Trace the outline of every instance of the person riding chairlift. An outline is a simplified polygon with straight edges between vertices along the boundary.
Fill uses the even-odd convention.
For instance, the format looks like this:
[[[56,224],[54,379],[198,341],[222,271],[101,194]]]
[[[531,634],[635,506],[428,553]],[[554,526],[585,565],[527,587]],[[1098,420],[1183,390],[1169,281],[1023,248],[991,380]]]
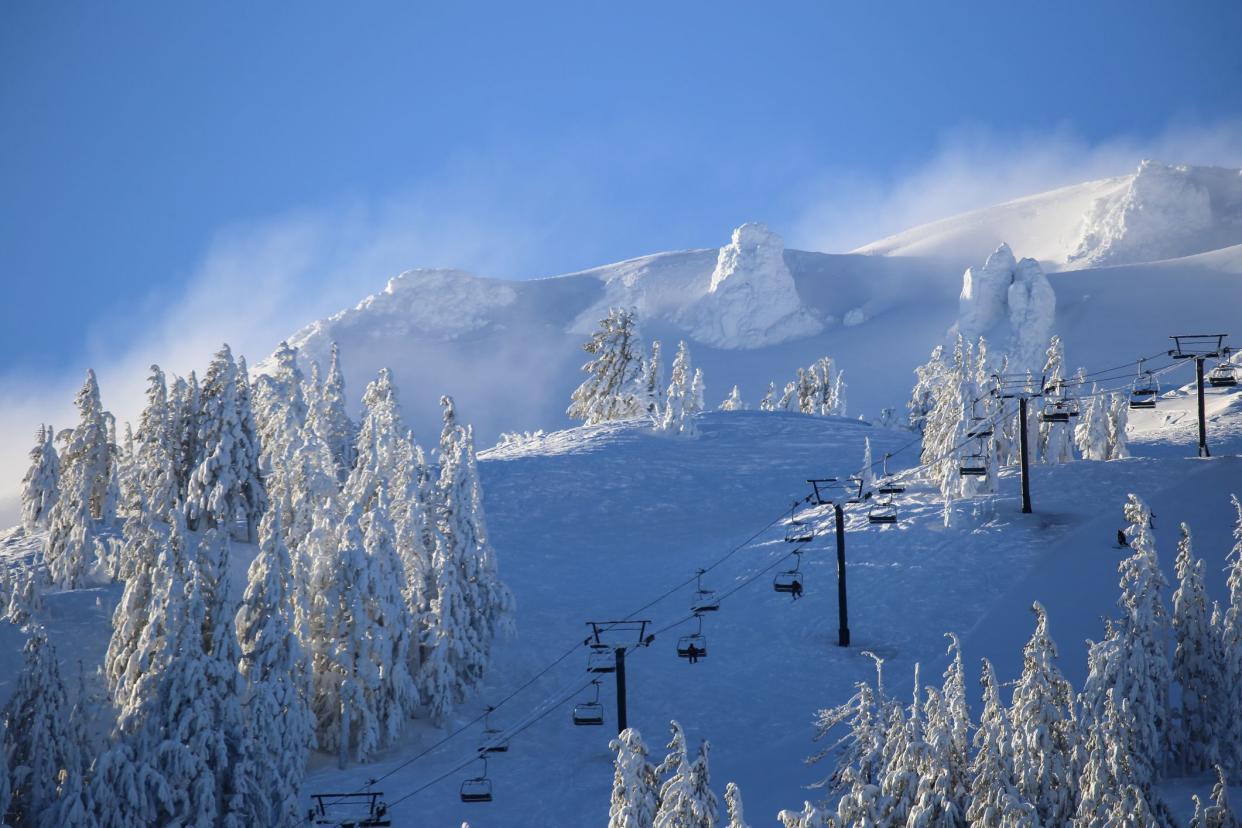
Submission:
[[[796,579],[792,581],[791,588],[791,595],[793,600],[797,600],[801,597],[803,590],[800,580]]]
[[[686,649],[686,656],[689,663],[693,664],[697,662],[702,651],[692,642]]]

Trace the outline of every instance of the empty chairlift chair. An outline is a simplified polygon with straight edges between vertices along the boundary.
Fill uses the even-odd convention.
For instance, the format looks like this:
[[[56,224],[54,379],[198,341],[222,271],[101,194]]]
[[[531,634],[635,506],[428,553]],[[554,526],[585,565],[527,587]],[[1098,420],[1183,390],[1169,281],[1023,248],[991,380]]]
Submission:
[[[1139,360],[1139,373],[1132,386],[1130,393],[1129,408],[1134,409],[1155,409],[1159,392],[1159,384],[1153,373],[1142,369],[1144,360]]]
[[[706,570],[698,569],[696,580],[696,590],[691,605],[691,611],[697,615],[704,612],[713,612],[719,610],[719,600],[716,596],[714,591],[703,587],[701,579]]]
[[[592,701],[581,702],[575,705],[572,710],[572,721],[575,726],[602,726],[604,722],[604,713],[603,708],[599,701],[600,680],[596,679],[591,682],[594,687],[594,696]]]
[[[868,513],[868,520],[870,524],[876,524],[880,525],[895,524],[897,521],[897,510],[890,497],[887,501],[880,503],[876,503],[871,506]]]
[[[785,539],[786,542],[799,544],[810,543],[815,538],[815,531],[813,525],[799,520],[795,517],[798,502],[795,502],[791,508],[791,518],[786,528]]]
[[[682,636],[678,639],[677,648],[677,655],[694,663],[698,660],[707,656],[707,644],[706,639],[702,632],[702,616],[696,615],[698,626],[696,633]]]
[[[616,672],[616,661],[614,652],[607,644],[591,644],[591,649],[588,655],[588,672],[600,674]]]
[[[986,476],[988,472],[988,455],[981,444],[974,453],[960,456],[959,470],[961,477],[976,476]]]
[[[994,432],[993,426],[990,420],[978,412],[979,400],[972,401],[972,412],[966,431],[968,437],[975,438],[982,438],[992,436]]]
[[[463,781],[460,788],[460,798],[462,802],[471,803],[489,802],[493,801],[492,790],[492,783],[487,774],[487,758],[481,755],[480,759],[484,765],[481,775]]]
[[[509,748],[508,740],[503,738],[503,730],[490,726],[490,715],[495,709],[489,706],[486,710],[484,718],[484,728],[482,734],[482,743],[479,749],[480,754],[501,753],[507,752]]]
[[[1209,384],[1214,387],[1232,387],[1238,385],[1238,368],[1227,362],[1222,362],[1209,372],[1208,379]]]
[[[883,457],[882,475],[877,487],[878,493],[888,495],[904,493],[906,487],[889,474],[887,467],[887,461],[890,455],[886,453]]]

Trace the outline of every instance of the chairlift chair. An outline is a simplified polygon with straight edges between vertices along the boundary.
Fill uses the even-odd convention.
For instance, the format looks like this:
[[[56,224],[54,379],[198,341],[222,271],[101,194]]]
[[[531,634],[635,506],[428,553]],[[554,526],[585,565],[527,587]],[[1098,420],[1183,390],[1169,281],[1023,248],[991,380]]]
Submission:
[[[490,726],[490,715],[495,709],[489,706],[486,710],[484,717],[484,728],[482,732],[482,744],[478,751],[482,754],[499,753],[508,752],[509,746],[508,740],[503,738],[503,730]]]
[[[967,429],[967,436],[973,438],[982,438],[991,436],[994,433],[992,424],[988,418],[980,414],[978,410],[978,405],[981,400],[973,400],[971,408],[971,415]]]
[[[588,655],[588,662],[587,671],[591,673],[613,673],[616,669],[615,653],[605,645],[593,645]]]
[[[802,589],[803,575],[800,570],[801,558],[800,553],[795,551],[796,563],[793,569],[778,573],[773,580],[774,591],[787,594],[796,594]]]
[[[696,580],[697,586],[691,605],[691,611],[696,614],[707,612],[719,611],[719,600],[716,596],[714,591],[703,587],[701,579],[706,570],[698,569]]]
[[[1150,371],[1142,370],[1145,360],[1139,359],[1138,364],[1138,374],[1132,386],[1129,402],[1129,409],[1156,409],[1156,403],[1159,392],[1159,384],[1154,374]]]
[[[595,689],[594,700],[587,702],[581,702],[575,705],[572,710],[572,721],[575,726],[602,726],[604,722],[604,714],[603,707],[599,702],[599,693],[600,681],[596,679],[592,681]]]
[[[890,497],[887,502],[873,504],[870,508],[868,514],[868,521],[872,524],[895,524],[897,521],[897,510]]]
[[[465,803],[491,802],[493,798],[492,793],[492,783],[487,774],[487,760],[485,756],[479,756],[483,764],[483,770],[480,775],[463,781],[460,788],[460,800]]]
[[[373,791],[366,791],[343,794],[315,794],[311,796],[313,806],[307,815],[310,825],[337,828],[385,828],[392,824],[388,814],[388,805],[380,800],[384,793]]]
[[[883,457],[882,476],[877,486],[877,492],[888,495],[904,493],[905,486],[897,482],[895,478],[890,475],[887,468],[887,461],[891,454],[886,453]]]
[[[696,616],[698,623],[698,629],[696,633],[682,636],[677,640],[677,656],[693,661],[707,656],[707,644],[706,639],[702,632],[702,616]]]
[[[1238,385],[1237,369],[1232,365],[1227,362],[1222,362],[1210,371],[1208,377],[1209,384],[1213,387],[1232,387]]]
[[[803,522],[795,517],[796,509],[799,504],[796,501],[791,507],[791,517],[786,529],[785,537],[785,541],[789,543],[802,544],[812,542],[815,536],[815,531],[813,525]]]
[[[987,458],[985,455],[978,453],[963,456],[960,461],[959,469],[960,475],[964,477],[971,476],[986,476],[988,471]]]

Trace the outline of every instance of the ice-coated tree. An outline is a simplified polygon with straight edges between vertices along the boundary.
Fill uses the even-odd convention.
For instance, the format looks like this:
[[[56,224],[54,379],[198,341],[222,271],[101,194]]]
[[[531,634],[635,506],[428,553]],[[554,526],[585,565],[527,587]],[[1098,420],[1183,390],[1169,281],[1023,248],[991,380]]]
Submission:
[[[1236,773],[1242,768],[1242,710],[1242,503],[1236,495],[1231,495],[1231,502],[1237,515],[1233,533],[1234,544],[1228,555],[1227,582],[1229,593],[1228,606],[1219,624],[1220,649],[1226,655],[1223,667],[1224,684],[1228,691],[1225,710],[1231,712],[1225,718],[1226,727],[1220,735],[1222,758],[1231,772]]]
[[[884,800],[884,819],[891,824],[905,824],[915,805],[922,775],[929,767],[929,747],[924,739],[922,688],[919,676],[920,668],[916,662],[914,674],[914,685],[908,714],[902,713],[899,708],[892,712],[885,740],[885,765],[880,787]]]
[[[1124,459],[1130,457],[1126,433],[1128,418],[1128,395],[1119,393],[1111,395],[1108,399],[1108,443],[1107,460]]]
[[[859,475],[862,481],[862,488],[864,492],[870,491],[873,485],[873,478],[874,480],[872,453],[870,437],[866,436],[864,439],[864,450],[862,464]]]
[[[303,652],[295,631],[290,579],[291,561],[281,533],[278,513],[272,510],[261,521],[259,552],[249,567],[247,587],[234,621],[240,648],[240,670],[248,685],[245,706],[246,719],[251,723],[255,758],[254,798],[248,803],[253,809],[247,814],[250,825],[293,826],[300,824],[301,813],[300,798],[307,754],[314,736],[314,720],[305,699]]]
[[[274,370],[258,377],[254,383],[253,408],[262,448],[260,466],[271,507],[281,512],[281,526],[291,526],[293,522],[292,503],[297,470],[295,457],[303,442],[308,410],[303,390],[304,381],[297,362],[297,351],[282,341],[273,354]]]
[[[965,768],[955,768],[953,739],[944,698],[933,688],[928,688],[924,710],[925,718],[924,741],[925,749],[918,758],[918,781],[914,799],[907,820],[908,825],[950,828],[961,825],[964,820],[966,791],[965,784]]]
[[[187,379],[176,378],[169,393],[169,416],[172,432],[177,449],[178,496],[184,501],[188,490],[189,480],[200,454],[199,423],[201,412],[201,393],[196,373],[191,371]]]
[[[747,407],[741,397],[738,385],[734,384],[729,396],[719,405],[718,409],[722,411],[734,411],[745,410]]]
[[[949,641],[947,652],[951,657],[945,671],[940,695],[943,701],[945,738],[944,750],[947,755],[947,763],[953,774],[953,786],[963,792],[959,799],[964,799],[964,793],[968,783],[972,725],[966,687],[966,676],[959,637],[954,633],[945,633]]]
[[[22,481],[21,498],[22,524],[28,533],[47,526],[51,512],[57,498],[59,479],[59,459],[53,444],[54,432],[51,426],[41,424],[36,435],[36,443],[29,453],[30,465]]]
[[[674,735],[668,747],[672,751],[660,768],[671,767],[670,774],[663,783],[660,790],[660,804],[653,824],[654,828],[715,828],[719,817],[719,801],[710,788],[709,756],[710,745],[705,741],[700,744],[698,754],[693,762],[689,762],[683,733],[677,723],[673,721]]]
[[[661,344],[659,340],[653,340],[651,348],[651,352],[643,366],[643,400],[645,412],[654,422],[658,422],[663,408],[665,390],[663,368],[661,354]]]
[[[310,415],[312,426],[329,448],[336,468],[338,480],[344,481],[354,464],[355,456],[355,428],[347,413],[345,381],[341,367],[338,344],[334,342],[331,348],[331,356],[327,375],[319,388]]]
[[[588,425],[643,415],[646,411],[645,379],[641,369],[643,348],[634,309],[612,308],[590,341],[581,347],[593,358],[581,367],[588,377],[573,393],[567,415]]]
[[[397,467],[399,446],[405,432],[397,399],[397,391],[388,368],[379,371],[376,379],[368,384],[363,399],[365,411],[358,432],[354,464],[345,484],[343,493],[346,499],[360,505],[364,514],[374,507],[379,490],[383,487],[390,489],[399,472]]]
[[[37,563],[24,562],[13,569],[0,574],[4,595],[3,609],[0,609],[0,616],[18,626],[23,626],[36,614],[43,611],[43,593],[47,578],[46,570]]]
[[[1055,664],[1057,649],[1048,632],[1047,612],[1037,601],[1031,606],[1036,618],[1035,629],[1023,652],[1023,671],[1014,688],[1009,714],[1016,787],[1023,798],[1036,808],[1041,825],[1064,825],[1072,818],[1077,804],[1073,768],[1073,756],[1079,737],[1072,711],[1073,690]]]
[[[1119,564],[1121,592],[1118,604],[1122,617],[1110,624],[1105,640],[1090,647],[1089,654],[1089,673],[1084,689],[1084,705],[1094,717],[1102,716],[1106,690],[1115,689],[1117,706],[1124,706],[1134,718],[1132,754],[1137,765],[1133,780],[1144,789],[1155,781],[1156,772],[1166,754],[1170,732],[1169,694],[1172,677],[1166,643],[1170,636],[1170,621],[1160,593],[1168,585],[1160,569],[1150,525],[1150,510],[1137,495],[1129,494],[1124,510],[1133,554]]]
[[[776,406],[778,410],[786,411],[795,410],[796,396],[798,389],[797,383],[793,382],[789,382],[785,386],[781,397]]]
[[[982,828],[1036,828],[1039,824],[1034,808],[1022,798],[1015,784],[1015,771],[1011,749],[1013,737],[1011,724],[1000,698],[998,681],[990,661],[983,658],[981,676],[983,704],[979,725],[973,739],[975,753],[970,766],[969,798],[971,802],[964,816],[968,824]]]
[[[236,521],[244,519],[250,532],[254,529],[268,502],[259,467],[259,447],[249,403],[244,373],[240,372],[227,344],[214,356],[202,386],[198,438],[200,452],[187,486],[186,515],[190,528],[223,526],[230,529]]]
[[[658,797],[659,783],[655,768],[648,759],[648,752],[637,730],[628,727],[609,743],[609,747],[616,755],[614,762],[614,777],[610,804],[608,828],[651,828],[659,805]]]
[[[907,405],[909,412],[909,421],[911,429],[921,434],[925,434],[927,417],[936,405],[936,390],[941,387],[944,375],[948,368],[945,362],[943,346],[937,345],[932,351],[928,361],[915,369],[916,382]]]
[[[784,828],[835,828],[836,823],[829,811],[820,809],[809,801],[804,801],[804,808],[800,811],[781,810],[777,815]],[[875,826],[886,825],[889,823],[875,822]],[[865,825],[868,823],[856,823],[860,825]]]
[[[777,410],[777,404],[774,398],[775,394],[775,383],[770,381],[767,390],[759,405],[759,411],[769,412]]]
[[[1079,781],[1079,800],[1073,825],[1087,827],[1110,825],[1109,817],[1123,799],[1126,787],[1134,784],[1134,757],[1131,753],[1134,743],[1133,737],[1134,717],[1123,700],[1119,706],[1116,702],[1113,687],[1105,691],[1104,703],[1099,715],[1094,717],[1087,731],[1085,749],[1086,759]]]
[[[726,786],[724,797],[726,805],[726,811],[728,822],[725,828],[750,828],[745,821],[741,791],[735,783],[729,782]]]
[[[816,718],[815,740],[827,739],[840,726],[848,727],[848,733],[808,758],[808,763],[815,763],[835,756],[835,768],[831,775],[818,784],[833,792],[844,791],[846,796],[859,796],[863,788],[878,788],[885,769],[885,740],[887,724],[893,711],[899,712],[897,704],[883,693],[883,659],[865,650],[863,654],[874,661],[876,673],[875,687],[867,682],[858,682],[855,694],[843,704],[820,710]]]
[[[660,429],[665,432],[693,436],[695,432],[693,386],[694,378],[698,374],[692,370],[689,349],[685,342],[681,340],[672,366],[670,383],[665,396],[665,404]]]
[[[1073,426],[1068,423],[1047,421],[1040,424],[1040,458],[1047,463],[1061,463],[1073,461]],[[1047,350],[1044,369],[1045,403],[1052,404],[1065,401],[1064,368],[1064,350],[1060,337],[1053,335]]]
[[[1172,624],[1176,643],[1173,661],[1173,679],[1181,689],[1180,708],[1174,717],[1171,763],[1186,775],[1204,772],[1221,758],[1216,737],[1228,725],[1222,715],[1229,709],[1223,677],[1224,652],[1220,649],[1220,640],[1212,624],[1203,572],[1203,562],[1194,555],[1189,527],[1182,522],[1176,565],[1179,584],[1174,594]]]
[[[86,380],[75,401],[80,417],[78,425],[68,434],[60,454],[60,475],[57,499],[50,513],[46,555],[46,562],[53,582],[65,589],[77,588],[83,584],[91,568],[106,554],[99,533],[109,486],[112,453],[108,439],[107,417],[101,406],[98,386],[93,371],[88,371]]]
[[[86,826],[92,824],[85,818],[89,808],[83,788],[84,768],[90,757],[82,756],[82,748],[70,723],[71,710],[54,650],[42,628],[34,627],[24,647],[25,663],[15,682],[12,694],[0,717],[3,724],[0,751],[7,754],[11,784],[9,814],[15,826]]]
[[[1205,808],[1197,795],[1192,797],[1196,809],[1187,828],[1238,828],[1240,822],[1231,809],[1228,799],[1228,787],[1223,769],[1219,764],[1215,766],[1217,778],[1212,791],[1212,804]]]
[[[705,386],[701,369],[695,368],[691,381],[690,389],[685,402],[687,413],[692,416],[700,413],[705,410]]]
[[[1107,398],[1100,394],[1097,385],[1093,385],[1091,394],[1082,410],[1079,423],[1075,427],[1075,444],[1083,459],[1100,461],[1108,459],[1109,439],[1109,411]]]

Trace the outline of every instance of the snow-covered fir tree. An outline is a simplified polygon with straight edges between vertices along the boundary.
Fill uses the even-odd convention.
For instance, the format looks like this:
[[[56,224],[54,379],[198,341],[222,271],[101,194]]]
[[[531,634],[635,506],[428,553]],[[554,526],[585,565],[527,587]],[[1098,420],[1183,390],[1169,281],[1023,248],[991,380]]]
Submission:
[[[200,454],[199,422],[201,415],[201,393],[196,373],[191,371],[187,379],[176,378],[168,394],[171,429],[177,449],[178,496],[184,501],[188,491],[189,480]]]
[[[687,413],[692,416],[702,413],[705,409],[705,395],[706,391],[702,372],[700,368],[695,368],[691,381],[689,391],[685,403]]]
[[[1046,463],[1061,463],[1073,461],[1073,424],[1054,421],[1042,421],[1040,425],[1039,457]],[[1053,335],[1046,353],[1046,360],[1043,373],[1045,386],[1044,397],[1045,407],[1054,406],[1059,403],[1068,411],[1065,394],[1064,375],[1065,371],[1063,346],[1060,337]]]
[[[306,688],[301,683],[306,673],[301,646],[296,634],[290,580],[291,560],[280,529],[278,512],[270,511],[260,524],[260,550],[249,568],[247,589],[236,614],[235,625],[240,648],[240,671],[248,683],[245,704],[246,719],[251,723],[255,762],[253,811],[247,815],[250,825],[291,826],[301,824],[301,785],[315,724],[306,701]]]
[[[782,395],[776,405],[776,410],[789,411],[798,409],[796,407],[798,386],[797,382],[790,382],[785,385]]]
[[[654,422],[658,422],[663,408],[665,391],[663,366],[661,352],[661,344],[659,340],[653,340],[650,354],[643,364],[643,383],[642,381],[644,409],[647,415]]]
[[[355,460],[355,428],[347,413],[345,381],[340,364],[339,347],[334,341],[331,347],[331,357],[327,374],[323,381],[310,383],[308,387],[314,391],[307,394],[308,414],[308,424],[328,448],[331,454],[338,481],[344,481],[353,467]]]
[[[107,416],[102,407],[94,372],[88,371],[87,378],[75,401],[80,417],[79,423],[67,437],[60,455],[60,483],[56,502],[50,514],[46,554],[46,561],[53,582],[65,589],[78,588],[83,584],[89,572],[107,552],[99,536],[100,524],[104,516],[111,472],[112,454],[108,438]]]
[[[801,811],[782,810],[777,816],[784,828],[835,828],[836,822],[831,813],[818,807],[807,800]],[[875,822],[876,827],[887,823]],[[868,823],[859,822],[860,825]]]
[[[0,828],[12,828],[6,817],[10,810],[11,798],[10,772],[8,762],[8,751],[4,746],[6,742],[5,737],[5,730],[7,726],[0,720]]]
[[[681,341],[671,369],[671,381],[666,392],[663,417],[659,427],[664,432],[693,436],[695,432],[694,416],[695,412],[695,404],[693,383],[697,372],[692,369],[689,349],[685,342]]]
[[[1037,828],[1039,823],[1033,806],[1023,799],[1017,788],[1012,750],[1013,735],[1011,723],[1000,698],[999,685],[991,662],[983,658],[981,677],[983,708],[973,740],[975,751],[970,767],[969,797],[971,802],[964,816],[968,824],[985,828]]]
[[[9,816],[15,826],[34,826],[52,828],[93,825],[89,818],[92,808],[84,783],[85,767],[92,757],[82,755],[83,745],[71,724],[71,710],[53,647],[42,629],[35,626],[24,648],[25,665],[16,678],[12,694],[0,717],[3,721],[1,751],[6,754],[11,782]]]
[[[1237,828],[1242,823],[1233,813],[1228,800],[1228,787],[1222,767],[1218,764],[1215,768],[1218,780],[1214,784],[1211,796],[1212,805],[1205,807],[1197,795],[1192,796],[1195,809],[1187,828]]]
[[[22,481],[21,496],[21,514],[23,526],[29,533],[46,527],[58,495],[59,477],[59,459],[53,443],[54,432],[51,426],[41,424],[36,435],[36,443],[29,453],[30,465]]]
[[[738,386],[735,383],[729,395],[717,408],[722,411],[734,411],[745,410],[747,406],[742,400]]]
[[[1115,393],[1108,398],[1108,431],[1107,460],[1125,459],[1130,457],[1126,433],[1129,406],[1127,394]]]
[[[636,313],[633,309],[613,308],[605,319],[601,320],[599,329],[582,348],[593,358],[581,367],[588,377],[573,393],[567,415],[588,425],[646,414],[646,398],[642,364],[643,347],[637,326]]]
[[[927,419],[936,404],[936,390],[943,385],[943,376],[947,369],[943,346],[937,345],[932,351],[928,361],[915,369],[916,382],[907,405],[909,412],[909,422],[911,429],[925,435]]]
[[[1121,618],[1110,623],[1105,640],[1091,646],[1089,652],[1089,673],[1084,689],[1084,706],[1088,715],[1097,718],[1102,715],[1106,692],[1112,688],[1117,693],[1116,704],[1128,710],[1134,721],[1132,754],[1137,765],[1132,781],[1145,789],[1155,781],[1156,773],[1168,747],[1170,718],[1169,697],[1172,676],[1166,644],[1170,633],[1170,621],[1160,593],[1168,585],[1160,569],[1150,525],[1150,510],[1138,496],[1129,494],[1124,512],[1129,525],[1126,533],[1134,553],[1119,564],[1121,591],[1118,606],[1122,612]]]
[[[759,404],[759,411],[769,412],[777,410],[777,403],[775,399],[775,383],[770,381],[764,396]]]
[[[1231,501],[1236,513],[1236,520],[1233,532],[1234,545],[1228,555],[1227,584],[1229,595],[1228,605],[1219,624],[1220,649],[1225,655],[1223,667],[1224,685],[1227,691],[1226,708],[1233,713],[1226,717],[1225,728],[1221,734],[1222,757],[1227,768],[1236,774],[1242,769],[1242,716],[1237,713],[1242,710],[1242,503],[1236,495],[1231,495]]]
[[[1035,807],[1042,825],[1067,825],[1077,807],[1073,760],[1079,737],[1072,709],[1073,693],[1071,686],[1054,663],[1057,656],[1056,646],[1049,634],[1046,610],[1037,602],[1031,607],[1036,616],[1036,627],[1023,652],[1023,671],[1014,688],[1009,713],[1016,787],[1023,798]]]
[[[886,696],[883,689],[883,660],[869,652],[863,652],[875,663],[876,681],[874,688],[869,682],[858,682],[855,694],[847,701],[834,707],[822,709],[817,713],[815,740],[827,739],[839,726],[848,728],[848,734],[835,740],[827,747],[808,757],[808,763],[815,763],[830,757],[835,758],[835,768],[830,776],[818,783],[832,792],[844,792],[845,797],[871,797],[870,788],[878,795],[878,786],[884,774],[886,729],[889,718],[898,705]]]
[[[1134,717],[1124,700],[1117,704],[1113,688],[1106,690],[1102,708],[1086,732],[1085,761],[1079,782],[1079,800],[1073,824],[1087,828],[1111,825],[1110,818],[1127,796],[1128,789],[1136,783],[1134,778],[1136,757],[1131,753],[1134,743],[1132,732],[1135,726]]]
[[[1110,413],[1106,396],[1099,394],[1098,385],[1093,385],[1091,394],[1086,402],[1074,431],[1076,447],[1084,460],[1108,460]]]
[[[609,747],[616,755],[614,762],[614,775],[610,805],[608,828],[651,828],[659,805],[659,782],[655,768],[648,759],[648,752],[637,730],[628,727],[609,743]]]
[[[1229,709],[1223,677],[1224,654],[1217,631],[1213,628],[1204,579],[1203,562],[1194,555],[1189,527],[1183,522],[1175,569],[1180,584],[1174,594],[1172,624],[1176,643],[1173,661],[1173,679],[1181,689],[1180,708],[1174,718],[1171,761],[1182,773],[1193,774],[1205,771],[1221,759],[1216,737],[1228,725],[1223,716]]]
[[[294,460],[302,444],[307,426],[308,407],[304,395],[304,379],[298,366],[296,350],[281,342],[271,358],[276,365],[270,373],[259,376],[254,383],[253,408],[261,445],[260,468],[271,507],[280,512],[281,526],[291,526],[293,522],[293,500],[298,470]]]
[[[715,828],[719,817],[719,801],[710,787],[709,757],[710,747],[706,741],[701,743],[694,762],[689,761],[684,733],[675,721],[670,724],[674,734],[669,745],[670,753],[661,766],[668,774],[661,786],[659,807],[653,824],[653,828]]]
[[[223,526],[230,531],[236,521],[244,520],[251,533],[267,505],[267,496],[260,475],[258,438],[250,409],[245,374],[240,372],[229,348],[226,344],[214,356],[202,385],[198,439],[200,452],[187,485],[186,514],[190,528]]]
[[[742,797],[740,790],[734,782],[729,782],[726,786],[724,797],[726,805],[726,813],[728,821],[725,828],[750,828],[745,821]]]

